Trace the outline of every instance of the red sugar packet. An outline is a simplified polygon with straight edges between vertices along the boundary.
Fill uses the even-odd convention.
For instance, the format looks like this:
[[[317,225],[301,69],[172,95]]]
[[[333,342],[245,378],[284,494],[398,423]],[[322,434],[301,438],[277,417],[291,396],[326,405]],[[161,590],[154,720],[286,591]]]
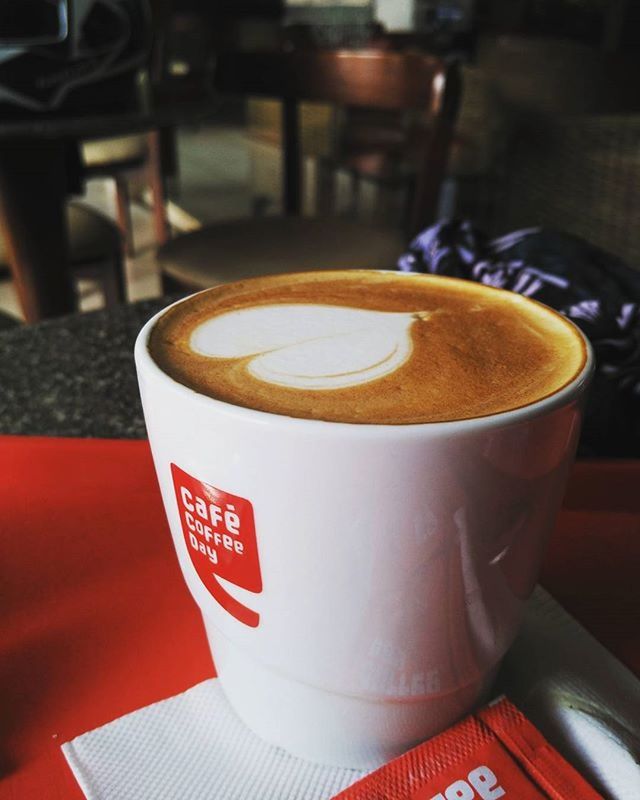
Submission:
[[[336,796],[333,800],[500,800],[603,800],[601,796],[560,755],[509,700],[502,698],[475,713],[441,734],[418,746],[366,776]]]

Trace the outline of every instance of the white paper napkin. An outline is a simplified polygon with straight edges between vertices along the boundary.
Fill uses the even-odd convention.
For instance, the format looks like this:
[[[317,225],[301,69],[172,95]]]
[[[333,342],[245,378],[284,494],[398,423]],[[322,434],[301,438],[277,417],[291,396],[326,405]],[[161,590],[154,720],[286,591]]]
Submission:
[[[246,728],[229,705],[216,679],[209,679],[183,693],[133,712],[64,744],[62,750],[88,800],[324,800],[331,797],[363,775],[360,771],[314,764],[290,755],[280,748],[269,745]]]
[[[326,800],[362,776],[360,771],[317,765],[294,757],[254,736],[235,715],[215,680],[208,680],[177,696],[132,713],[64,744],[62,750],[88,800]],[[564,755],[611,800],[638,800],[640,796],[640,683],[545,592],[537,588],[528,607],[522,630],[507,658],[499,680],[498,693],[507,693]]]

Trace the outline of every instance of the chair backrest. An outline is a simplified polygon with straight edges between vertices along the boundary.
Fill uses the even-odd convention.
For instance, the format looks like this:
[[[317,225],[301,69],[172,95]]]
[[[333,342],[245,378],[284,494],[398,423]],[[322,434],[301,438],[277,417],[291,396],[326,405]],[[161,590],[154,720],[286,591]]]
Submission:
[[[511,35],[507,36],[488,36],[480,38],[476,63],[486,78],[493,83],[502,102],[514,112],[533,116],[556,115],[575,115],[609,113],[640,113],[640,82],[631,78],[637,74],[639,60],[637,53],[606,53],[593,46],[565,39]]]
[[[301,161],[297,105],[299,101],[325,102],[338,106],[404,111],[417,110],[423,113],[427,122],[412,204],[410,226],[411,232],[432,222],[435,216],[441,183],[445,174],[460,93],[459,74],[456,65],[447,65],[440,59],[426,54],[378,51],[310,50],[301,51],[248,53],[242,52],[221,54],[218,59],[215,82],[220,92],[277,98],[282,99],[284,153],[283,192],[285,213],[299,214],[301,206]]]
[[[478,55],[478,67],[496,90],[508,123],[508,135],[498,168],[493,173],[492,219],[487,223],[492,233],[535,226],[556,228],[580,237],[640,267],[640,229],[636,223],[640,212],[640,196],[637,190],[640,178],[640,82],[630,78],[638,74],[640,63],[637,52],[608,54],[594,47],[571,41],[538,37],[511,36],[481,39]]]

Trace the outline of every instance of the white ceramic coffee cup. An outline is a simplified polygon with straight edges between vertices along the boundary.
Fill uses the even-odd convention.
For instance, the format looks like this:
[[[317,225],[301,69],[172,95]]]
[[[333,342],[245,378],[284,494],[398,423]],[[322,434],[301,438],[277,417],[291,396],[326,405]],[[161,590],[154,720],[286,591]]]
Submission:
[[[197,393],[174,381],[156,365],[147,351],[148,336],[160,313],[146,323],[137,340],[135,354],[145,418],[161,491],[181,568],[191,593],[201,609],[220,682],[237,713],[259,736],[297,755],[325,763],[362,768],[377,766],[453,723],[486,696],[501,659],[515,636],[525,601],[535,585],[543,552],[557,513],[579,434],[582,398],[594,364],[588,342],[586,365],[570,385],[534,404],[513,411],[457,422],[399,425],[351,424],[292,418],[231,405]],[[211,551],[221,554],[217,566],[211,560]]]

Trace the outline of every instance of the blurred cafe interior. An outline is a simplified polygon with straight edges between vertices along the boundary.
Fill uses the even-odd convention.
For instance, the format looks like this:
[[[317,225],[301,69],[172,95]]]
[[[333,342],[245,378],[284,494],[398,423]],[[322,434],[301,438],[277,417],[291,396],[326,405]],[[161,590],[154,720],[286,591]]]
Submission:
[[[12,408],[3,408],[5,432],[73,433],[73,409],[66,414],[36,391],[13,370],[18,361],[38,363],[55,396],[70,393],[77,357],[97,377],[127,358],[132,335],[149,313],[171,297],[249,276],[317,268],[363,267],[441,271],[530,294],[569,282],[571,291],[554,303],[578,308],[575,319],[594,324],[594,304],[635,303],[640,290],[639,161],[640,107],[636,62],[640,40],[640,6],[625,0],[243,0],[2,0],[0,7],[0,322],[6,342],[0,362],[4,387],[14,386]],[[637,454],[640,437],[628,399],[639,395],[633,376],[635,336],[626,345],[622,384],[603,387],[603,403],[622,402],[585,433],[583,453],[596,456]],[[141,416],[130,413],[138,396],[115,390],[93,415],[95,435],[142,435]],[[98,358],[90,356],[95,326],[118,330]],[[68,331],[65,365],[52,340]],[[610,269],[630,268],[612,290]]]
[[[172,297],[252,275],[331,267],[364,267],[440,271],[521,291],[563,309],[575,307],[574,322],[603,327],[621,316],[611,306],[626,307],[627,328],[616,327],[617,345],[595,345],[615,352],[579,452],[590,456],[639,455],[636,301],[640,300],[640,225],[640,82],[636,79],[640,28],[640,5],[628,0],[75,0],[1,0],[0,5],[0,291],[2,422],[4,433],[144,435],[130,359],[132,338],[144,320]],[[98,385],[113,378],[114,369],[122,373],[116,389],[85,395],[77,383]],[[546,297],[563,284],[564,297]]]
[[[135,331],[168,298],[252,275],[331,267],[404,268],[458,275],[529,293],[571,284],[566,297],[537,299],[577,309],[575,320],[594,323],[594,304],[635,303],[639,299],[640,212],[640,99],[636,60],[640,43],[640,6],[627,0],[261,0],[1,0],[0,5],[0,322],[6,342],[0,353],[5,433],[75,433],[78,400],[71,387],[84,367],[97,383],[128,360]],[[614,389],[605,378],[598,421],[584,430],[582,455],[638,455],[640,440],[632,398],[638,398],[636,336],[616,329],[626,343],[612,370],[623,374]],[[144,435],[132,373],[125,374],[122,388],[93,399],[92,435]],[[38,392],[15,367],[21,360],[41,369]],[[613,291],[608,270],[620,262],[631,271]],[[90,344],[107,329],[116,331],[97,355]],[[65,363],[54,339],[64,333]]]

